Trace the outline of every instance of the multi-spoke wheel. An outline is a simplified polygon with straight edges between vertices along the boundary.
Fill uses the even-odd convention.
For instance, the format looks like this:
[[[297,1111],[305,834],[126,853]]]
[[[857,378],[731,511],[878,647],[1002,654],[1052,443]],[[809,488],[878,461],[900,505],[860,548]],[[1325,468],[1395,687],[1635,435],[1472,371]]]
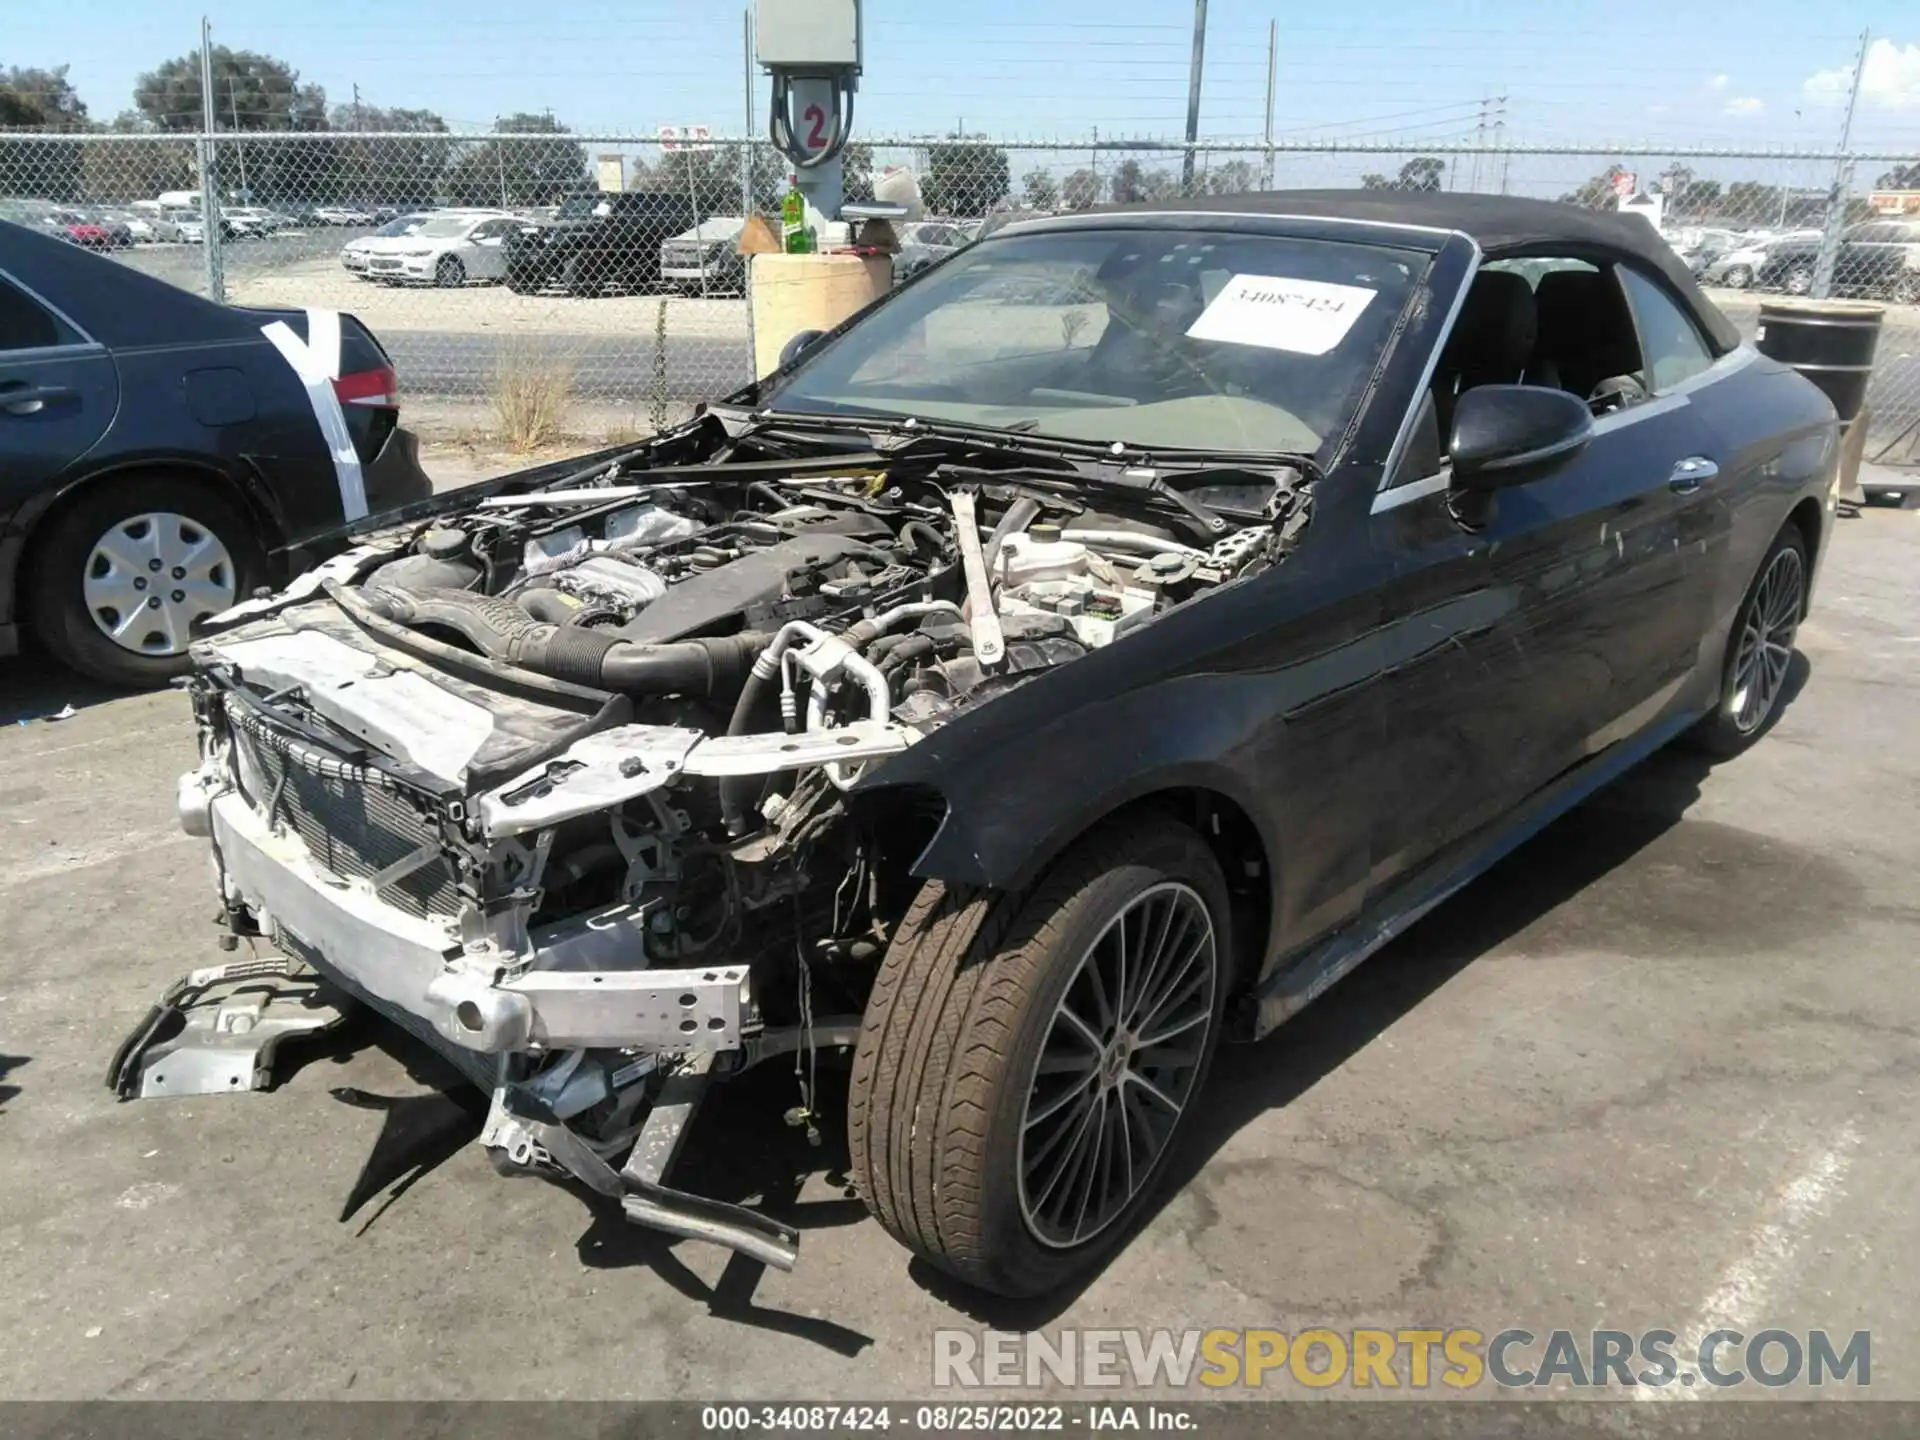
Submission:
[[[1072,846],[1031,891],[1014,894],[964,892],[931,883],[902,922],[874,986],[857,1050],[848,1117],[855,1184],[882,1225],[919,1255],[973,1285],[1008,1295],[1035,1294],[1064,1285],[1100,1265],[1144,1211],[1187,1119],[1217,1043],[1232,951],[1225,881],[1213,853],[1191,828],[1145,812],[1100,828]]]
[[[264,576],[265,557],[246,516],[231,500],[201,482],[154,475],[88,488],[49,520],[30,542],[30,613],[37,632],[50,650],[79,670],[114,684],[152,684],[182,672],[197,623],[243,599]]]
[[[1174,1132],[1189,1100],[1212,1025],[1216,964],[1214,927],[1201,898],[1186,885],[1170,882],[1145,891],[1119,913],[1086,952],[1057,1007],[1030,1085],[1021,1138],[1020,1184],[1023,1213],[1030,1231],[1044,1244],[1067,1247],[1096,1236],[1124,1212]]]
[[[1720,702],[1692,733],[1695,742],[1723,758],[1738,753],[1756,740],[1778,715],[1791,671],[1795,639],[1807,604],[1808,552],[1798,526],[1789,524],[1771,546],[1742,603],[1727,650]]]

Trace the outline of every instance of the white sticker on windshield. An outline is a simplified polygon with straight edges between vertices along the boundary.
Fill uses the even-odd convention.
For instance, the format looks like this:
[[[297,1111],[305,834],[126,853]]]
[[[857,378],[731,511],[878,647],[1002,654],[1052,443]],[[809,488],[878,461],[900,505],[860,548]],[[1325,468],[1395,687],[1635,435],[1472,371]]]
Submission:
[[[1355,286],[1271,276],[1236,274],[1187,331],[1190,338],[1282,350],[1308,355],[1323,355],[1340,343],[1378,291]]]

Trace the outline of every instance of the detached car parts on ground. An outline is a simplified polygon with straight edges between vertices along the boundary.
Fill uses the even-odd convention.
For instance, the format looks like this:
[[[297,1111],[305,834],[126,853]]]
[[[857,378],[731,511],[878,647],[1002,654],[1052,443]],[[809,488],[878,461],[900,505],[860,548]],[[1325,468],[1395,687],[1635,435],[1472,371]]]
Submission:
[[[152,683],[183,671],[192,627],[264,586],[282,583],[309,559],[301,547],[339,526],[430,493],[411,435],[401,429],[392,361],[351,315],[224,307],[51,238],[0,221],[0,654],[13,652],[23,623],[63,662],[113,684]]]
[[[196,647],[192,691],[203,760],[180,784],[181,823],[215,848],[225,938],[259,957],[182,981],[112,1061],[121,1095],[241,1090],[264,1076],[272,1040],[355,998],[443,1051],[493,1100],[481,1139],[503,1168],[574,1176],[643,1224],[790,1266],[798,1237],[779,1218],[673,1189],[669,1168],[681,1144],[729,1144],[694,1115],[709,1084],[775,1056],[797,1068],[791,1122],[817,1124],[817,1065],[854,1045],[848,1130],[855,1184],[882,1225],[925,1260],[988,1291],[1029,1295],[1085,1278],[1145,1215],[1222,1037],[1259,1037],[1559,813],[1675,737],[1731,756],[1774,719],[1828,526],[1838,431],[1833,406],[1803,378],[1747,348],[1644,221],[1491,197],[1292,192],[1012,224],[875,305],[765,381],[654,440],[509,478],[399,514],[277,596],[240,606]]]

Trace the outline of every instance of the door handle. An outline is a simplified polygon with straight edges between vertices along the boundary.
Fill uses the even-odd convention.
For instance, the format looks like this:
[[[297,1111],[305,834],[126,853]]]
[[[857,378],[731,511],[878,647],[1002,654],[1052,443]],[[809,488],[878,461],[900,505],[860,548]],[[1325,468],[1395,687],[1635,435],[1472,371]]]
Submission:
[[[68,387],[16,385],[0,386],[0,409],[17,416],[26,416],[40,412],[50,402],[74,398],[75,392]]]
[[[1669,488],[1676,494],[1690,494],[1700,489],[1702,485],[1718,476],[1719,468],[1716,462],[1704,456],[1696,456],[1681,460],[1675,465],[1669,477]]]

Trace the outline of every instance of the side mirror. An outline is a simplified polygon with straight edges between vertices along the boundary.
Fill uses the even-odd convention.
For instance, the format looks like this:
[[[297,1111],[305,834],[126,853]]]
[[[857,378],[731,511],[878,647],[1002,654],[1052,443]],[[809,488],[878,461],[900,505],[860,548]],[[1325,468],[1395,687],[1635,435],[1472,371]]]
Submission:
[[[1467,390],[1457,401],[1449,447],[1455,485],[1464,490],[1487,491],[1525,484],[1539,478],[1582,449],[1592,436],[1593,418],[1585,402],[1568,392],[1544,387],[1520,385],[1486,385]]]
[[[816,329],[809,329],[796,333],[783,347],[779,357],[779,365],[783,369],[795,362],[803,352],[823,337],[826,332]]]

